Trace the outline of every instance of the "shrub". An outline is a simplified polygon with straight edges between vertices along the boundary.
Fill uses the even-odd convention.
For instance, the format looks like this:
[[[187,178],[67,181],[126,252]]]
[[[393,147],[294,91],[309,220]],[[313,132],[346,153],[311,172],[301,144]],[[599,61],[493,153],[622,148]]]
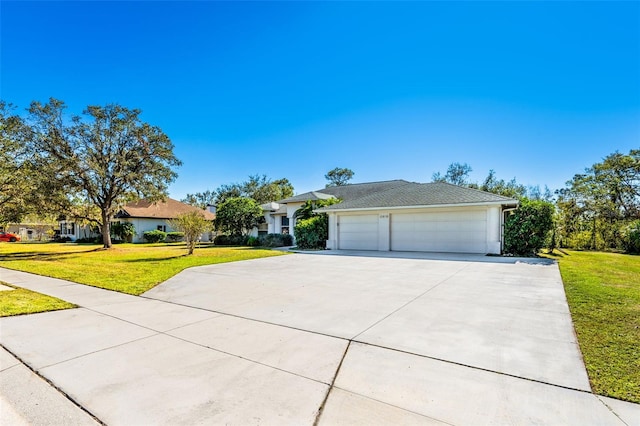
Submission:
[[[328,237],[328,217],[325,215],[319,215],[310,218],[301,220],[296,223],[295,228],[296,242],[298,247],[304,249],[322,249],[326,247],[326,241]]]
[[[117,239],[123,241],[128,241],[130,242],[135,234],[135,228],[133,224],[129,222],[116,222],[111,224],[110,230],[112,235]]]
[[[184,240],[184,233],[182,232],[168,232],[166,236],[166,241],[169,242],[180,242]]]
[[[227,235],[223,234],[215,237],[214,242],[215,245],[226,246],[242,246],[247,244],[248,237],[241,235]]]
[[[518,256],[535,256],[539,250],[543,248],[548,240],[549,234],[553,227],[553,223],[554,205],[548,202],[536,200],[523,200],[520,207],[510,216],[506,220],[504,228],[504,248],[506,253],[512,254]]]
[[[150,231],[145,231],[143,234],[143,239],[149,243],[157,243],[162,242],[166,239],[167,233],[159,230],[154,230]]]
[[[633,222],[624,228],[623,233],[623,245],[626,252],[633,253],[640,253],[640,220]]]
[[[86,243],[94,244],[97,243],[102,243],[102,236],[98,236],[96,237],[85,237],[76,239],[75,243],[81,243],[79,244]],[[115,242],[115,240],[111,242]]]
[[[259,245],[265,247],[280,247],[289,246],[293,245],[293,237],[289,234],[269,234],[265,235],[258,236]]]

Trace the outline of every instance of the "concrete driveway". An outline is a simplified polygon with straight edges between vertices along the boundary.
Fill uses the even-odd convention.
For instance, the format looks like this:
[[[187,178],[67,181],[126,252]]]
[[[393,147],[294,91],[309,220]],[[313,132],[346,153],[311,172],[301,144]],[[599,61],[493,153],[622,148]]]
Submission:
[[[334,252],[318,254],[300,254],[194,268],[181,273],[138,298],[2,269],[0,279],[69,300],[84,308],[0,320],[0,343],[41,376],[52,382],[87,413],[108,424],[458,424],[633,424],[640,416],[639,406],[592,395],[575,337],[557,265],[544,261],[468,256]],[[5,365],[1,365],[0,390],[12,397],[5,389]]]

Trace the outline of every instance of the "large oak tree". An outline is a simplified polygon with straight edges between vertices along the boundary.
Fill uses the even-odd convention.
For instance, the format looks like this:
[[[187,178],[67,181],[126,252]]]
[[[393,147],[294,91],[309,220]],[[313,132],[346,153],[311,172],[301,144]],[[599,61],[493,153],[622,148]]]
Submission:
[[[4,226],[9,222],[19,222],[22,217],[30,212],[28,208],[29,204],[27,199],[33,186],[31,179],[34,175],[31,170],[30,153],[26,146],[26,142],[29,138],[29,128],[21,117],[15,114],[13,106],[0,100],[0,226]]]
[[[49,176],[58,191],[62,190],[69,199],[79,198],[96,207],[100,212],[99,217],[85,217],[100,226],[104,248],[111,248],[110,223],[118,209],[126,202],[140,198],[159,199],[166,197],[168,186],[178,175],[172,168],[182,164],[173,154],[173,144],[169,138],[160,128],[141,121],[140,110],[126,108],[119,105],[89,106],[81,116],[66,116],[64,102],[52,98],[46,103],[33,102],[29,109],[31,127],[33,131],[32,148],[37,155],[41,172]]]

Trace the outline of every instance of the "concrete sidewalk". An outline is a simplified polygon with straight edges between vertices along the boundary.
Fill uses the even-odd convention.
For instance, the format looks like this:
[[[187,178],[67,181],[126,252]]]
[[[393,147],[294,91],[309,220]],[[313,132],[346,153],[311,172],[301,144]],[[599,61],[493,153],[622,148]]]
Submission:
[[[60,392],[8,354],[0,352],[0,424],[86,424],[97,421],[109,424],[363,424],[564,424],[639,425],[640,406],[593,395],[577,380],[576,386],[551,383],[573,374],[548,376],[550,380],[525,377],[533,373],[514,360],[503,365],[494,364],[496,358],[472,348],[461,353],[438,347],[432,352],[439,331],[435,318],[419,318],[423,311],[435,312],[449,324],[460,320],[455,310],[439,310],[426,299],[419,297],[400,279],[394,291],[413,300],[391,315],[383,309],[374,316],[367,310],[386,306],[367,301],[366,292],[347,286],[342,294],[325,284],[308,295],[321,305],[353,304],[354,318],[345,317],[347,311],[333,309],[323,330],[324,313],[298,298],[304,288],[318,286],[308,281],[281,288],[268,279],[268,275],[306,269],[306,274],[328,266],[327,275],[349,274],[346,264],[361,263],[353,270],[362,271],[367,260],[349,258],[344,265],[337,257],[295,255],[188,270],[141,298],[0,268],[0,280],[67,300],[82,307],[76,309],[0,319],[0,343],[39,375],[54,384]],[[427,285],[441,303],[457,306],[456,295],[473,289],[459,288],[464,280],[483,278],[462,263],[413,263],[401,260],[392,267],[394,281],[403,267],[412,274],[417,266],[441,280],[448,267],[457,278],[433,288],[422,279],[415,285]],[[430,328],[416,328],[413,335],[398,332],[416,317]],[[483,328],[461,331],[464,339],[485,335]],[[381,297],[386,298],[384,279],[376,269]],[[558,314],[545,314],[548,319],[560,318],[564,308],[558,304]],[[506,297],[502,310],[518,302]],[[148,298],[171,294],[165,301]],[[484,303],[480,295],[471,292],[470,297]],[[365,323],[358,320],[363,314],[371,317]],[[343,326],[332,333],[333,322]],[[516,325],[511,331],[528,332]],[[480,319],[483,311],[475,311],[476,320]],[[271,306],[281,306],[278,316]],[[249,315],[239,315],[240,306]],[[497,284],[486,283],[487,291]],[[331,296],[348,299],[331,301]],[[222,285],[226,278],[232,285]]]

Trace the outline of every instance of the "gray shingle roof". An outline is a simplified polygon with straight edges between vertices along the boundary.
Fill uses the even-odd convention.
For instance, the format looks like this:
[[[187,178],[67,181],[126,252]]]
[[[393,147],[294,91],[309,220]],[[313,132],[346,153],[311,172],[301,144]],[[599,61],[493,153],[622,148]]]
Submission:
[[[463,204],[480,204],[484,203],[497,204],[516,204],[517,200],[486,192],[445,183],[432,183],[420,184],[407,182],[407,184],[381,191],[372,192],[366,195],[346,200],[344,202],[319,209],[319,211],[330,211],[350,209],[383,208],[448,205]]]
[[[275,202],[279,204],[285,203],[300,202],[304,202],[308,200],[316,200],[334,198],[334,196],[317,191],[313,191],[301,194],[285,199]]]
[[[411,183],[404,180],[392,180],[388,181],[372,182],[329,187],[314,191],[301,194],[282,200],[277,201],[277,203],[303,202],[309,200],[313,200],[333,198],[338,198],[347,201],[377,192],[384,191],[406,185]]]

